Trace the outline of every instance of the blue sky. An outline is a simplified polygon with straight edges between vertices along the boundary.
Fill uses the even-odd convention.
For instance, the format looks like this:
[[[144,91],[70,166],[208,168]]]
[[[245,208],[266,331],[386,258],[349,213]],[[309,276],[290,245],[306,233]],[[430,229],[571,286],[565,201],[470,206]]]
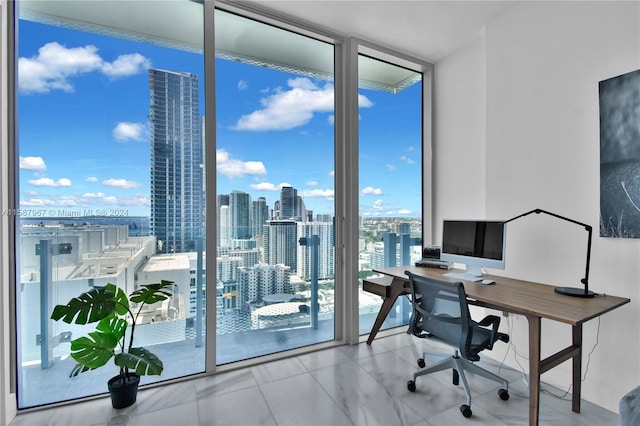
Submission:
[[[203,57],[197,54],[33,23],[21,20],[19,39],[19,100],[20,207],[56,215],[61,211],[108,211],[121,208],[132,216],[149,214],[149,95],[147,71],[149,67],[198,74],[203,89]],[[333,87],[330,82],[224,60],[216,60],[218,194],[239,190],[250,193],[253,200],[263,195],[271,208],[278,198],[280,185],[292,185],[304,197],[307,208],[317,213],[332,213],[334,192]],[[366,90],[360,90],[360,213],[369,216],[420,216],[421,201],[420,98],[421,85],[417,84],[396,95]],[[204,99],[201,95],[201,113],[205,114]]]

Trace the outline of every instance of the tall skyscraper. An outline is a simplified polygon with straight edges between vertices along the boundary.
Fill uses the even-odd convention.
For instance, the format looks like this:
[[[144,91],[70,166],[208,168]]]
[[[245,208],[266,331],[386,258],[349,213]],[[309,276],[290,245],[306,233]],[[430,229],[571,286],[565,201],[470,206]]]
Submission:
[[[280,211],[278,217],[281,219],[292,219],[300,221],[307,221],[305,204],[302,197],[298,193],[297,189],[290,186],[284,186],[281,188],[279,204],[277,202],[275,209]]]
[[[149,115],[151,147],[151,218],[150,222],[151,234],[157,237],[159,252],[168,253],[194,251],[196,237],[204,237],[204,205],[202,119],[200,113],[198,76],[189,73],[150,69],[149,74],[150,104]]]
[[[297,230],[297,222],[292,220],[269,220],[264,228],[264,250],[265,262],[271,265],[283,264],[290,267],[292,271],[297,271],[297,249],[298,245]]]
[[[230,215],[230,231],[232,239],[250,239],[251,235],[250,214],[251,198],[249,194],[241,191],[233,190],[229,197]]]
[[[268,206],[264,197],[259,197],[257,201],[252,201],[251,219],[252,237],[262,236],[264,232],[264,226],[266,222],[269,218],[269,210]]]
[[[217,236],[217,243],[218,251],[223,248],[228,248],[230,243],[229,243],[231,239],[229,203],[229,194],[218,194],[217,197]]]
[[[296,217],[297,195],[297,190],[294,188],[289,186],[285,186],[281,188],[280,201],[280,209],[281,219],[291,219]]]

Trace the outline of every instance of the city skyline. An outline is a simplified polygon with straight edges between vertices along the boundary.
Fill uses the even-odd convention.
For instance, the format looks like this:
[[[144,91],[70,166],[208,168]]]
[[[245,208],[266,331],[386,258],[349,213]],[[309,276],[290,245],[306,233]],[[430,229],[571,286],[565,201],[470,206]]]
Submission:
[[[152,68],[199,74],[201,94],[203,89],[202,55],[25,21],[21,21],[19,60],[20,209],[43,216],[59,216],[59,212],[93,211],[97,214],[115,212],[130,216],[150,216],[150,152],[148,69]],[[237,190],[249,193],[254,201],[263,196],[271,209],[278,198],[281,187],[288,185],[298,188],[307,208],[317,214],[334,213],[333,83],[229,61],[216,59],[217,143],[217,192],[221,194]],[[421,176],[420,114],[410,115],[400,99],[386,93],[361,90],[360,95],[360,195],[361,216],[421,217],[421,185],[414,176]],[[420,99],[421,84],[417,84],[402,92]],[[404,134],[394,126],[392,137],[384,123],[403,123]],[[295,98],[314,105],[300,112],[301,103],[291,102]],[[201,111],[206,113],[201,95]],[[287,118],[285,123],[272,117]],[[273,119],[260,120],[264,115]]]

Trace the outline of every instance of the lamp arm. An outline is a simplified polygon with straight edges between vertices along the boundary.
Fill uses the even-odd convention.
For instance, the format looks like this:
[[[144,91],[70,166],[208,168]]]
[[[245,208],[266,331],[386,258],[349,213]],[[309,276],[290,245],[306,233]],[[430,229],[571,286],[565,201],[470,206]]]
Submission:
[[[543,213],[578,225],[583,226],[588,233],[588,238],[587,251],[585,273],[585,277],[581,279],[581,283],[585,285],[585,293],[589,292],[588,291],[588,283],[590,264],[591,249],[592,239],[592,226],[574,220],[557,214],[540,209],[535,209],[517,216],[507,220],[502,223],[504,224],[513,221],[522,217],[527,216],[534,213],[538,214]]]

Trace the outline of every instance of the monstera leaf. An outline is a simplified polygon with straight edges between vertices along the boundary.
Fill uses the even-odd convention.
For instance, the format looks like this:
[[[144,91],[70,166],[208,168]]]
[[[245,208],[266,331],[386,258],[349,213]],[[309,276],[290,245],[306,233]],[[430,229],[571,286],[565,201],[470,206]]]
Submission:
[[[96,327],[96,330],[103,333],[107,333],[113,335],[119,342],[124,336],[126,330],[128,326],[128,322],[124,319],[114,315],[105,318],[100,321]]]
[[[140,348],[131,348],[127,353],[120,353],[115,356],[115,364],[121,368],[127,368],[131,370],[135,370],[135,373],[139,375],[160,375],[163,369],[163,363],[156,355],[144,348],[138,347]]]
[[[173,285],[171,281],[162,280],[161,283],[143,285],[141,288],[133,292],[130,296],[131,302],[136,303],[154,304],[154,303],[165,300],[171,297],[172,293],[164,289]]]
[[[59,305],[55,306],[51,316],[53,320],[62,320],[67,323],[73,323],[83,325],[99,321],[115,312],[121,315],[125,315],[128,311],[129,303],[126,295],[123,290],[112,284],[108,284],[104,287],[96,287],[70,300],[67,305]]]
[[[86,368],[81,369],[81,371],[77,371],[75,375],[85,371],[103,366],[114,356],[114,350],[118,344],[119,340],[114,334],[96,331],[88,333],[88,337],[84,336],[71,341],[71,355],[74,360]],[[72,375],[77,368],[72,371]]]

